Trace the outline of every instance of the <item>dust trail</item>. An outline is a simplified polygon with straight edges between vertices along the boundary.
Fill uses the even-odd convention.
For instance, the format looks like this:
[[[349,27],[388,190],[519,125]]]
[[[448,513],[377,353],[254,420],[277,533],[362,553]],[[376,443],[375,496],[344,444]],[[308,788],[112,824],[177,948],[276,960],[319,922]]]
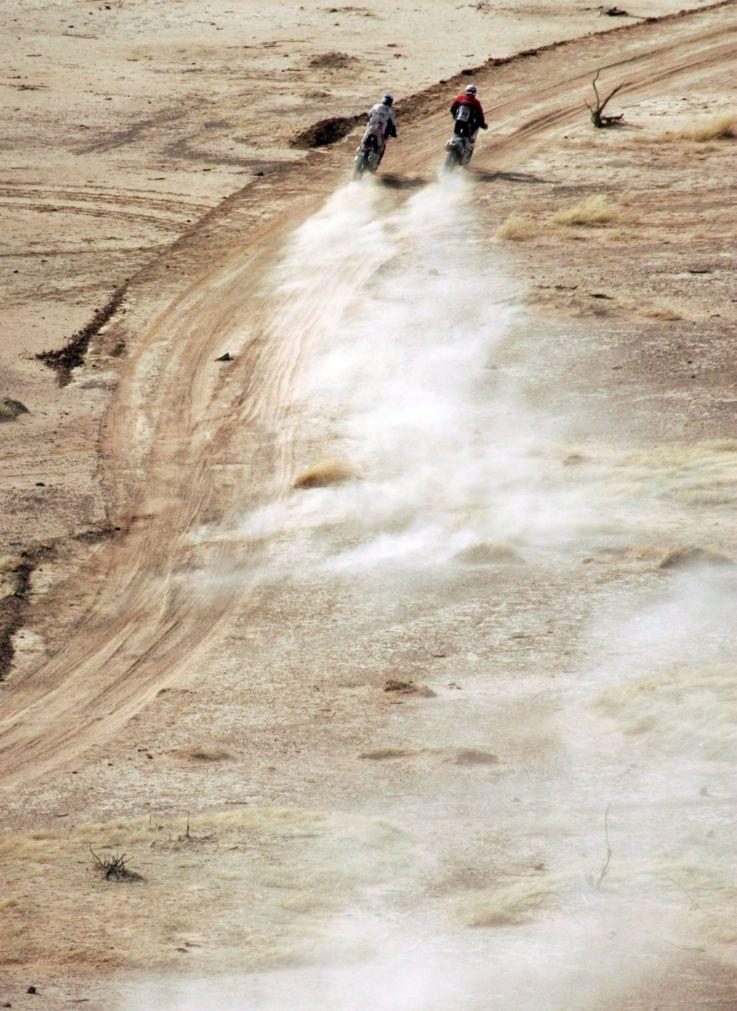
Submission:
[[[249,582],[278,579],[305,565],[337,573],[382,566],[429,568],[459,558],[556,556],[636,546],[639,525],[662,540],[682,528],[696,496],[716,495],[718,476],[724,499],[735,489],[733,450],[728,446],[663,447],[659,452],[630,453],[590,444],[582,455],[569,442],[571,428],[582,428],[576,404],[552,407],[543,385],[549,350],[545,334],[526,334],[520,290],[476,228],[472,185],[465,178],[450,178],[419,191],[396,210],[377,186],[349,186],[333,195],[320,212],[299,228],[272,279],[276,312],[269,329],[274,338],[273,367],[285,372],[272,436],[282,447],[283,465],[262,504],[192,533],[193,542],[232,541],[253,549],[248,569],[235,571],[227,578]],[[356,479],[299,493],[289,487],[300,472],[325,459],[336,460]]]
[[[466,702],[451,705],[439,678],[436,709],[386,714],[381,745],[403,744],[414,762],[407,793],[381,797],[381,813],[414,833],[420,875],[382,889],[364,886],[328,924],[300,967],[230,979],[144,984],[142,1004],[180,1011],[238,1008],[526,1008],[544,1011],[636,1006],[638,986],[667,971],[683,949],[727,959],[727,910],[734,893],[728,870],[729,823],[725,814],[734,750],[729,721],[737,714],[729,675],[737,656],[735,590],[732,574],[698,571],[672,576],[658,570],[651,555],[621,587],[579,576],[583,553],[610,550],[601,565],[642,544],[663,552],[675,536],[700,534],[704,518],[722,523],[734,477],[732,446],[661,447],[637,452],[601,445],[573,455],[567,441],[576,407],[561,411],[541,389],[539,356],[554,355],[544,334],[523,335],[520,294],[474,228],[472,187],[460,177],[429,187],[396,208],[369,186],[341,191],[297,233],[274,280],[278,309],[273,332],[298,329],[307,350],[283,387],[288,400],[289,444],[284,467],[264,503],[223,525],[197,530],[192,539],[238,541],[261,548],[248,568],[212,578],[269,582],[304,609],[304,599],[328,583],[356,609],[337,649],[351,650],[350,633],[395,607],[393,574],[430,574],[402,589],[405,612],[426,607],[438,624],[458,614],[446,600],[468,558],[516,558],[539,563],[530,579],[557,581],[559,599],[547,605],[554,620],[589,591],[593,618],[581,617],[576,656],[552,652],[559,688],[541,678],[546,655],[533,636],[522,660],[485,659],[484,679],[472,677],[474,642],[464,654]],[[498,776],[491,761],[483,777],[458,777],[457,744],[500,740],[505,760]],[[290,487],[300,471],[327,457],[343,461],[357,479],[304,491]],[[516,622],[536,617],[545,604],[506,574],[498,587]],[[461,585],[482,620],[491,602],[484,577]],[[306,653],[333,645],[316,622],[304,628]],[[577,583],[577,595],[566,596],[565,580]],[[614,854],[602,877],[608,844]]]
[[[434,566],[476,546],[505,546],[514,551],[556,549],[601,528],[600,500],[593,481],[573,480],[562,464],[565,429],[534,403],[526,370],[504,360],[520,315],[518,290],[495,255],[476,233],[472,185],[459,176],[425,188],[394,212],[371,218],[346,190],[333,197],[321,213],[301,228],[276,277],[276,301],[284,306],[278,326],[312,326],[317,333],[309,366],[294,379],[290,402],[300,425],[289,430],[296,447],[291,477],[325,456],[345,461],[358,475],[354,481],[301,494],[283,494],[225,526],[195,531],[193,538],[238,540],[262,546],[271,542],[263,573],[275,577],[307,563],[336,572],[376,565]],[[330,289],[343,293],[326,304],[324,279],[330,277]],[[368,210],[376,216],[380,199],[372,197]]]

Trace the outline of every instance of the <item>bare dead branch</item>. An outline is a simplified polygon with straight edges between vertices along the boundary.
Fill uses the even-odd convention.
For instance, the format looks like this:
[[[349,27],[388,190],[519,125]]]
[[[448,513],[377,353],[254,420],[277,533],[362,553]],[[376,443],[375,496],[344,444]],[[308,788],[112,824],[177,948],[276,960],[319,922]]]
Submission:
[[[96,868],[102,873],[106,880],[129,881],[142,880],[141,875],[136,872],[129,869],[128,865],[129,859],[125,853],[121,854],[115,853],[108,857],[102,857],[94,851],[90,842],[89,849],[96,862]]]
[[[593,106],[587,102],[585,103],[591,114],[591,119],[594,126],[598,129],[610,127],[619,124],[623,118],[623,114],[615,115],[604,115],[604,110],[612,98],[625,86],[626,82],[622,82],[610,91],[608,95],[602,99],[597,87],[597,82],[600,75],[600,70],[597,70],[592,81],[592,86],[594,91],[596,102]]]
[[[606,847],[606,855],[598,878],[595,885],[596,890],[600,890],[603,881],[607,873],[613,852],[610,844],[608,828],[608,817],[611,804],[611,800],[606,809],[604,823]]]

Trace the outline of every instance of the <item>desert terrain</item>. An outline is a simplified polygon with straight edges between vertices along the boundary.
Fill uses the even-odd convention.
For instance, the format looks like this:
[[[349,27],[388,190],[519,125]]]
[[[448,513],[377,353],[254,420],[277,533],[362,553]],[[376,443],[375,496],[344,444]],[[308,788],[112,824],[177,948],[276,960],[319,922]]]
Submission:
[[[40,1],[5,4],[2,169],[0,646],[0,1005],[16,1008],[164,1009],[323,1008],[449,1009],[733,1009],[737,1004],[734,866],[737,618],[735,323],[737,4],[640,3],[618,18],[581,3],[300,5]],[[450,99],[473,79],[490,119],[468,172],[440,174]],[[399,131],[376,178],[350,182],[360,113],[388,88],[397,96]],[[600,85],[621,125],[595,131],[586,108],[596,70]],[[333,143],[316,145],[315,123],[337,117]],[[123,854],[122,876],[101,869]]]

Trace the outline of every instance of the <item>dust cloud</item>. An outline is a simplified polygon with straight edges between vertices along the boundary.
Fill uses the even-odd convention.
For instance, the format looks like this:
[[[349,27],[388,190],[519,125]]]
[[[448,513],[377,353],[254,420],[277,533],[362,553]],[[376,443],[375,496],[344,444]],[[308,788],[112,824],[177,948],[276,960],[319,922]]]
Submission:
[[[642,449],[571,442],[581,427],[580,407],[556,411],[538,389],[545,334],[530,334],[521,291],[474,225],[473,183],[459,176],[434,183],[402,202],[374,184],[344,187],[296,233],[275,274],[273,336],[300,333],[287,348],[286,399],[270,420],[283,433],[282,462],[262,503],[193,533],[193,540],[258,546],[245,568],[209,578],[281,585],[311,580],[376,578],[370,609],[390,572],[439,574],[520,564],[560,573],[591,560],[603,575],[590,583],[591,605],[577,632],[575,655],[556,658],[568,668],[541,708],[530,695],[499,735],[519,760],[502,781],[475,779],[451,786],[446,765],[436,765],[411,803],[386,800],[385,817],[412,824],[423,870],[396,890],[364,888],[339,917],[329,918],[304,965],[217,979],[147,980],[136,989],[135,1004],[173,1011],[298,1008],[526,1008],[544,1011],[637,1006],[635,993],[684,954],[729,962],[729,910],[737,894],[729,869],[737,694],[732,686],[737,644],[737,580],[730,566],[698,565],[674,572],[658,568],[658,560],[684,538],[698,543],[707,517],[718,537],[734,478],[734,447],[703,444]],[[429,763],[458,729],[453,708],[426,720],[433,747],[405,752]],[[501,700],[486,688],[465,711],[472,731],[501,722]],[[464,864],[473,860],[463,825],[490,854],[479,882]],[[456,880],[446,870],[446,831],[462,853]],[[327,460],[341,481],[300,481],[300,475],[323,472]],[[534,651],[518,679],[539,677]],[[619,561],[629,578],[608,579],[611,560]]]
[[[195,531],[194,539],[235,541],[273,547],[259,556],[264,578],[278,578],[298,564],[339,571],[378,566],[432,567],[473,549],[513,553],[568,545],[586,529],[597,530],[602,524],[599,498],[583,480],[572,481],[562,464],[567,452],[565,426],[533,404],[528,373],[514,350],[514,334],[523,324],[519,288],[505,272],[501,259],[475,231],[472,183],[455,176],[426,187],[398,207],[378,186],[349,186],[335,194],[321,212],[299,229],[274,276],[274,296],[280,308],[272,330],[283,335],[298,329],[302,335],[290,396],[292,466],[267,502],[218,526]],[[291,494],[293,483],[328,461],[356,475],[338,488],[313,486],[308,494]]]

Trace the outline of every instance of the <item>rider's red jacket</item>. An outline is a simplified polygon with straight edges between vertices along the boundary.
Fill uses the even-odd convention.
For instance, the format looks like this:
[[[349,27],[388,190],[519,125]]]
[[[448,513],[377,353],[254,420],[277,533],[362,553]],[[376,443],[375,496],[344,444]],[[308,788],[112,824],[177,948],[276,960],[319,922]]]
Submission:
[[[470,105],[472,112],[472,129],[485,128],[486,126],[484,112],[480,101],[473,95],[462,92],[454,101],[451,107],[451,113],[455,119],[458,108],[461,104]]]

